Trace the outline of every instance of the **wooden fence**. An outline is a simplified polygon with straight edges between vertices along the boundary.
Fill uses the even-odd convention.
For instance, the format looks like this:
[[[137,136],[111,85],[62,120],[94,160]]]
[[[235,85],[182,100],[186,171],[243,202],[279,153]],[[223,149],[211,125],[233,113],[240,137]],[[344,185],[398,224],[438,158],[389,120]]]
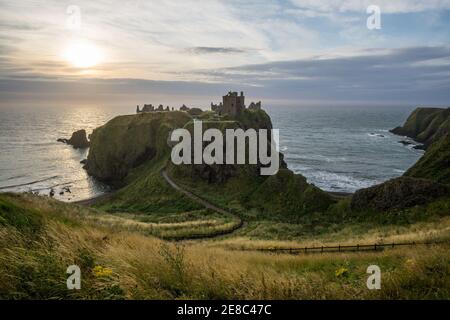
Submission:
[[[281,253],[297,254],[304,253],[316,253],[339,252],[349,252],[372,251],[380,251],[386,248],[391,248],[403,246],[431,245],[440,244],[450,244],[450,241],[436,241],[432,242],[416,242],[394,243],[381,243],[367,244],[359,245],[361,244],[351,245],[323,246],[306,247],[286,248],[267,248],[245,249],[243,250],[268,252]]]

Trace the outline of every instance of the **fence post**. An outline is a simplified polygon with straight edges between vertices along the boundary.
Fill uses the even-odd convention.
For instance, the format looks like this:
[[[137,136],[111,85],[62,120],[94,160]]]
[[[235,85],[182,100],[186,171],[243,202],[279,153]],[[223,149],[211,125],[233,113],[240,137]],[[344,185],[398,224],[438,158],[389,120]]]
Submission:
[[[377,248],[377,244],[374,244],[374,249],[376,252]]]
[[[392,246],[393,249],[395,245],[393,241]]]
[[[341,251],[341,247],[339,243],[338,249],[339,253]]]
[[[356,248],[357,246],[357,251],[359,251],[359,244],[357,244],[357,245]]]

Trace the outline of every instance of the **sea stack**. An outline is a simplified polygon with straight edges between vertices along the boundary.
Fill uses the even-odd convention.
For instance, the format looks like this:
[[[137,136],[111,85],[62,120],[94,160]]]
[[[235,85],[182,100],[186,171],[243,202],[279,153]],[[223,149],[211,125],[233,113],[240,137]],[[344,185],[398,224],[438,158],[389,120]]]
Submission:
[[[70,139],[66,139],[62,138],[58,139],[57,141],[65,143],[71,145],[76,149],[88,148],[90,144],[90,143],[87,138],[86,132],[84,129],[80,129],[82,130],[75,131],[72,135]]]

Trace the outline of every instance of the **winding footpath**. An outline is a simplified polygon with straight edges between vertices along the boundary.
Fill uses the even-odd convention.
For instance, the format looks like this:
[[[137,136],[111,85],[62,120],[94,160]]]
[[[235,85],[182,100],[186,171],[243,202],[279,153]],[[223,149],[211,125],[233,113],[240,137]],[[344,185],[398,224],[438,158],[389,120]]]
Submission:
[[[178,191],[182,193],[195,202],[200,204],[206,208],[215,211],[220,214],[227,216],[239,221],[234,227],[228,230],[210,234],[202,235],[191,237],[188,239],[199,238],[197,239],[206,238],[213,238],[233,233],[237,230],[243,227],[244,223],[241,218],[230,212],[217,206],[185,189],[181,187],[172,180],[165,169],[161,170],[161,174],[167,183],[173,188]]]
[[[239,218],[233,214],[221,208],[220,208],[209,202],[184,189],[175,183],[168,175],[166,171],[167,170],[162,170],[161,173],[163,177],[172,187],[178,191],[183,193],[184,194],[192,200],[202,205],[207,208],[215,211],[221,214],[231,216],[235,218]]]

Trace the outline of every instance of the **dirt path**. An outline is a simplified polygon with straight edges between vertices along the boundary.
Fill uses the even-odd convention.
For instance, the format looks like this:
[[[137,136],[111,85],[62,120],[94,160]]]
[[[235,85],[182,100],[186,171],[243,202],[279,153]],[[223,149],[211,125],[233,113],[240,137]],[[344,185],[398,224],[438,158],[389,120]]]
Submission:
[[[187,190],[186,190],[178,185],[170,178],[165,169],[160,172],[168,184],[176,190],[182,193],[192,200],[202,205],[206,208],[210,209],[219,213],[223,215],[231,217],[239,221],[238,225],[236,227],[226,231],[219,234],[206,235],[203,237],[197,237],[200,238],[207,238],[218,237],[230,234],[241,228],[244,224],[241,218],[232,213],[213,204],[204,199],[203,199]]]

